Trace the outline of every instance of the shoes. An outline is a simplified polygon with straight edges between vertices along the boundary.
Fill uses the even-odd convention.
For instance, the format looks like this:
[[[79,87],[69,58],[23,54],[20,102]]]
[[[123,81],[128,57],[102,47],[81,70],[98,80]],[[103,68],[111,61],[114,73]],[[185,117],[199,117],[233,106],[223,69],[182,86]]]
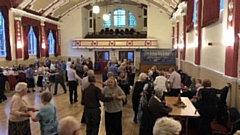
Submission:
[[[32,90],[32,92],[35,92],[35,90]]]
[[[56,93],[52,94],[54,95],[58,94]]]
[[[73,104],[72,100],[71,102],[70,100],[70,104]]]
[[[66,91],[64,91],[64,94],[68,92]]]
[[[77,100],[74,101],[75,103],[79,101]]]
[[[133,121],[135,123],[137,123],[137,118],[134,118]]]

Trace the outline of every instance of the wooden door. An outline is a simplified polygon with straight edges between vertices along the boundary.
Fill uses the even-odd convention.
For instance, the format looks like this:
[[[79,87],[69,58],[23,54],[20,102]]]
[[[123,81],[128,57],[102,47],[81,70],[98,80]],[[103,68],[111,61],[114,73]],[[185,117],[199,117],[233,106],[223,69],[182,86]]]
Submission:
[[[95,51],[95,64],[94,62],[95,68],[95,73],[99,74],[103,73],[104,69],[107,65],[108,62],[110,58],[109,59],[110,55],[109,57],[109,51]]]
[[[126,59],[130,62],[134,62],[134,51],[119,51],[119,60],[123,62],[124,60],[125,59]]]

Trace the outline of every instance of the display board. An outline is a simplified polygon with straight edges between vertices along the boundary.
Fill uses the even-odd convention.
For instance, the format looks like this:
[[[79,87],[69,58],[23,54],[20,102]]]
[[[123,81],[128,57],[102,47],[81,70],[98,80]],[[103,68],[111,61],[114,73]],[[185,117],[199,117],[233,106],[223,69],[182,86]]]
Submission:
[[[141,57],[140,64],[160,64],[175,65],[176,63],[175,50],[171,49],[158,49],[152,50],[154,49],[150,49],[146,50],[141,50]]]

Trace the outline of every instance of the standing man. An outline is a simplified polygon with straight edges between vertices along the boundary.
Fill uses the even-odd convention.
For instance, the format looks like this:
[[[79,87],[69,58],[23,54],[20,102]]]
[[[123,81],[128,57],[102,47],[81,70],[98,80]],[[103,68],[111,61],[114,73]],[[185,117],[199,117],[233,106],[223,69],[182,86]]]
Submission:
[[[87,60],[87,65],[89,69],[93,70],[93,61],[92,63],[90,56]]]
[[[64,76],[65,72],[64,74],[65,71],[61,68],[61,64],[57,64],[57,68],[56,73],[53,73],[54,76],[55,74],[55,90],[53,95],[56,95],[57,93],[58,83],[59,85],[59,82],[62,87],[64,91],[65,94],[67,91],[64,81]]]
[[[118,76],[118,68],[116,67],[114,62],[112,60],[110,64],[112,66],[109,67],[109,71],[113,73],[115,78],[116,77]]]
[[[170,82],[170,89],[169,96],[178,96],[179,92],[180,94],[181,86],[181,78],[180,74],[176,72],[174,67],[170,67],[172,68],[169,68],[170,76],[169,80]]]
[[[69,93],[70,103],[73,104],[73,100],[74,102],[78,102],[77,97],[78,97],[77,92],[77,84],[78,86],[77,80],[81,80],[79,76],[77,75],[75,70],[73,69],[74,67],[75,66],[71,65],[69,70],[67,71],[69,87]],[[74,94],[74,100],[73,98],[73,92]]]
[[[35,92],[34,88],[35,88],[34,76],[34,72],[33,68],[34,70],[34,65],[32,64],[30,64],[28,69],[26,71],[26,79],[28,90],[29,93],[31,89],[33,92]]]
[[[116,94],[112,94],[112,97],[104,97],[100,88],[96,87],[94,83],[96,82],[95,76],[88,76],[88,82],[90,83],[88,87],[83,91],[83,97],[82,104],[85,105],[84,109],[87,126],[86,133],[88,135],[98,135],[100,121],[101,119],[101,112],[99,108],[100,106],[99,100],[103,101],[104,102],[109,102],[113,100],[113,98],[117,98],[117,96]]]
[[[66,63],[63,59],[61,62],[61,67],[64,71],[64,82],[67,81],[66,78]]]

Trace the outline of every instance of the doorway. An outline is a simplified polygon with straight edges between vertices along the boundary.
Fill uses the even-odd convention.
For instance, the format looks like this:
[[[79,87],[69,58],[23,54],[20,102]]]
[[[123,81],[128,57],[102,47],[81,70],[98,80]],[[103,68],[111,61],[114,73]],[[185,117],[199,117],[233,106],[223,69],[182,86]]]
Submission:
[[[129,62],[133,62],[134,64],[134,51],[119,51],[119,60],[123,62],[125,60],[123,59],[127,59]]]
[[[104,69],[107,65],[108,62],[110,58],[109,53],[109,51],[95,51],[95,61],[94,65],[95,69],[95,74],[102,74],[104,70]]]

